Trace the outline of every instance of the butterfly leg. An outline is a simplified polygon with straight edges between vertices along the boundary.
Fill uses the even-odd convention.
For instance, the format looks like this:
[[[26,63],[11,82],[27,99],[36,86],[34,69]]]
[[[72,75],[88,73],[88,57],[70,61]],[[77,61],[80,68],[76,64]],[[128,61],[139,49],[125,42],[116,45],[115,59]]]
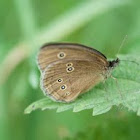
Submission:
[[[125,101],[124,96],[123,96],[118,83],[117,78],[116,78],[111,75],[111,77],[114,81],[115,80],[117,86],[119,91],[119,93],[121,97],[122,103],[126,105],[127,106],[131,106],[131,104],[129,104]]]
[[[118,83],[117,78],[116,78],[111,75],[111,77],[115,82],[119,92],[120,96],[122,100],[123,102],[124,100],[124,98],[121,91]]]
[[[106,84],[106,80],[104,80],[103,83],[104,88],[106,93],[110,93],[109,92],[107,89]],[[108,103],[110,101],[108,95],[109,94],[105,94],[104,96]]]

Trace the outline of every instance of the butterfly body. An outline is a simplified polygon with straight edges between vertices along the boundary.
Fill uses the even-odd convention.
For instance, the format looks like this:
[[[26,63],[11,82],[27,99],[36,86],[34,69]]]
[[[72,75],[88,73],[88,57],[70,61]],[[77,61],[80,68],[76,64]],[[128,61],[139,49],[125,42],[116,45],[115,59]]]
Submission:
[[[68,43],[55,43],[51,44],[48,44],[43,46],[40,50],[38,56],[38,65],[41,72],[41,86],[44,93],[49,96],[53,99],[57,101],[64,102],[70,102],[74,100],[81,94],[87,91],[93,87],[100,82],[105,80],[110,74],[113,68],[119,63],[118,59],[111,61],[107,61],[107,59],[103,54],[96,50],[85,46],[84,45]]]

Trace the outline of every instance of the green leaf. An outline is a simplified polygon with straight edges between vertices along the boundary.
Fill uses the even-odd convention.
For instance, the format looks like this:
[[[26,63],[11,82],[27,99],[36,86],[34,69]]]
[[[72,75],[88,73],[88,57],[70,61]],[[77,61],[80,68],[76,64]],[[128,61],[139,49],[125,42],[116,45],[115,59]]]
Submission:
[[[61,103],[55,102],[48,98],[45,98],[35,102],[28,107],[25,111],[25,113],[29,113],[33,111],[33,110],[40,109],[44,110],[47,109],[57,109],[57,112],[67,111],[65,110],[73,109],[73,112],[78,112],[87,109],[92,109],[93,107],[93,116],[105,113],[109,111],[112,107],[114,105],[118,106],[120,104],[132,111],[137,112],[137,115],[140,115],[140,56],[128,55],[119,55],[120,60],[120,65],[113,70],[112,75],[117,79],[115,80],[112,78],[108,78],[105,83],[101,83],[95,87],[91,90],[79,97],[78,99],[71,103]]]

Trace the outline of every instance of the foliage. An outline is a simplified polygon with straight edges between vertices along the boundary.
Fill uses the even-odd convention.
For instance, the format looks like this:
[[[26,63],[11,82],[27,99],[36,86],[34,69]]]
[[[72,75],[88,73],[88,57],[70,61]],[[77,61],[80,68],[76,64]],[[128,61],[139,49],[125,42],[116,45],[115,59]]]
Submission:
[[[36,100],[44,98],[39,86],[39,79],[40,75],[35,62],[35,57],[40,46],[47,42],[54,42],[58,41],[65,42],[75,42],[87,45],[88,46],[92,46],[103,53],[109,58],[114,58],[125,35],[129,35],[127,41],[119,53],[125,54],[119,58],[138,61],[140,49],[139,47],[140,43],[140,34],[139,30],[140,20],[139,0],[131,1],[133,0],[90,0],[86,1],[64,0],[59,1],[57,0],[48,0],[36,1],[26,0],[22,1],[16,0],[11,1],[6,0],[4,1],[0,1],[0,17],[1,21],[0,26],[0,106],[0,138],[5,140],[18,139],[22,140],[27,139],[33,140],[40,139],[50,139],[52,140],[75,136],[76,138],[83,139],[80,137],[88,134],[89,138],[92,134],[87,133],[86,129],[94,129],[90,131],[96,132],[96,139],[108,139],[108,136],[99,138],[100,132],[111,133],[119,139],[132,139],[139,139],[138,131],[140,130],[139,119],[140,118],[130,112],[125,111],[125,109],[135,111],[139,116],[139,97],[137,93],[139,85],[138,66],[134,63],[122,61],[119,67],[113,71],[113,76],[118,79],[118,87],[113,79],[108,79],[105,84],[100,84],[94,89],[80,97],[73,105],[59,105],[57,111],[62,113],[57,113],[52,110],[47,110],[43,112],[36,111],[28,115],[23,114],[24,110],[28,105]],[[55,103],[46,98],[42,99],[50,108],[54,108],[58,107],[58,103]],[[110,109],[112,105],[118,105],[121,103],[118,110],[113,109],[107,113],[106,112]],[[95,117],[91,117],[91,110],[88,108],[94,108],[93,115],[102,114]],[[125,96],[123,102],[119,98],[121,94]],[[100,100],[105,101],[103,110],[101,110],[102,105]],[[73,108],[76,113],[69,111],[63,111],[72,108]],[[124,137],[121,137],[120,131],[122,129]],[[92,106],[100,102],[100,106]],[[108,97],[111,102],[106,102]],[[108,125],[108,127],[104,127],[104,122],[106,122],[105,126]],[[92,104],[88,104],[89,100]],[[95,123],[97,127],[93,127]],[[46,101],[50,102],[49,105]]]
[[[25,111],[25,113],[30,113],[31,111],[39,108],[43,110],[48,109],[57,109],[57,112],[61,112],[69,109],[73,109],[73,112],[77,112],[85,109],[89,109],[93,108],[93,115],[98,115],[104,113],[108,111],[112,108],[113,105],[117,105],[117,106],[121,104],[125,107],[126,107],[130,110],[136,111],[139,116],[140,114],[140,88],[139,90],[140,84],[140,77],[139,79],[140,71],[140,57],[138,56],[133,56],[129,55],[127,56],[119,56],[120,60],[127,60],[121,62],[119,67],[116,69],[114,74],[117,79],[114,81],[110,80],[110,79],[106,81],[106,84],[102,86],[97,86],[87,93],[86,92],[83,96],[72,103],[57,103],[47,98],[42,99],[30,105]]]

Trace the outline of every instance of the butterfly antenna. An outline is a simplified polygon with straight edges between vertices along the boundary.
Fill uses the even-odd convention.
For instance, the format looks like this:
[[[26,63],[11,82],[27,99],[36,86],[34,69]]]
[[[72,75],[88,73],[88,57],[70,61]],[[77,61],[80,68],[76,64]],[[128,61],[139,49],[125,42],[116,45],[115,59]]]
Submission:
[[[118,51],[116,57],[120,52],[121,50],[124,45],[124,44],[128,37],[128,35],[126,35],[121,43],[121,44]],[[126,60],[120,60],[123,61],[134,63],[138,65],[140,64],[134,61]]]
[[[135,61],[127,60],[120,60],[123,61],[134,63],[138,65],[140,65],[140,64]]]
[[[120,52],[121,50],[124,45],[125,41],[127,40],[128,36],[126,35],[121,43],[121,44],[118,51],[116,57]]]

